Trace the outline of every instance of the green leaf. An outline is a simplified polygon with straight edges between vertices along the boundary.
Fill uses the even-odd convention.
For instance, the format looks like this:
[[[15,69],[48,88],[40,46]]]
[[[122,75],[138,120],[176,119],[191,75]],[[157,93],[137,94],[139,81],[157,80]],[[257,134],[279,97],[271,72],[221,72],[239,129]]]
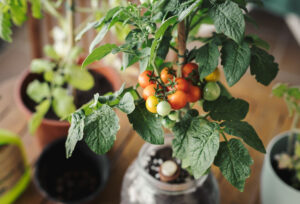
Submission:
[[[135,108],[134,99],[131,94],[131,93],[128,92],[124,94],[124,95],[119,102],[119,104],[117,106],[120,110],[127,114],[129,114],[133,112]]]
[[[11,26],[12,26],[10,16],[8,12],[5,12],[1,11],[0,14],[0,37],[4,40],[10,42],[12,42],[12,38],[11,37],[12,33]]]
[[[216,101],[205,101],[203,105],[203,107],[204,111],[209,112],[210,115],[213,120],[221,121],[222,120],[240,120],[244,119],[247,114],[249,110],[249,104],[245,101],[241,99],[229,98],[222,96],[223,97],[219,97]]]
[[[150,59],[151,63],[154,60],[158,46],[165,32],[169,27],[177,22],[177,16],[172,16],[162,23],[160,27],[155,34],[154,40],[151,46]]]
[[[109,150],[110,150],[113,145],[116,138],[116,134],[120,127],[119,124],[119,120],[115,112],[107,105],[105,104],[100,107],[100,109],[96,110],[86,117],[84,120],[85,125],[84,130],[84,140],[91,150],[98,154],[105,154]]]
[[[189,7],[179,14],[178,21],[180,22],[184,20],[189,14],[190,16],[190,13],[202,3],[202,0],[196,0],[194,3],[189,6]]]
[[[140,73],[141,73],[147,69],[149,62],[151,49],[148,47],[145,48],[141,50],[139,63],[140,67]]]
[[[94,85],[94,79],[90,72],[86,69],[81,69],[80,66],[72,65],[74,66],[71,66],[67,67],[66,72],[67,75],[66,78],[68,82],[69,83],[74,87],[77,89],[82,90],[87,90],[91,89]]]
[[[45,115],[48,111],[50,107],[51,103],[50,100],[46,99],[38,105],[36,107],[36,111],[31,118],[29,122],[29,130],[31,134],[34,134],[41,123]]]
[[[68,136],[65,144],[66,150],[66,158],[70,158],[74,150],[77,143],[77,142],[82,140],[84,135],[84,121],[85,117],[84,113],[81,112],[83,111],[78,111],[72,114],[71,123],[70,127],[68,131]]]
[[[45,45],[47,46],[44,46],[43,50],[46,56],[52,58],[50,59],[59,60],[60,56],[58,55],[53,47],[54,46],[49,45]]]
[[[250,43],[256,45],[258,47],[265,48],[263,49],[269,50],[270,47],[268,43],[257,36],[258,35],[252,34],[250,34],[246,36],[245,40]]]
[[[26,90],[26,94],[33,100],[37,103],[41,102],[43,99],[48,97],[49,95],[50,97],[50,90],[49,85],[45,82],[41,82],[37,80],[33,80],[28,86]]]
[[[222,123],[222,126],[225,126],[224,131],[227,134],[242,138],[244,142],[258,151],[263,152],[261,153],[266,153],[265,147],[264,146],[262,142],[258,136],[255,130],[251,125],[244,121],[226,121]]]
[[[142,103],[138,105],[137,104],[134,111],[130,114],[128,114],[128,118],[130,122],[133,126],[133,128],[145,141],[150,143],[153,144],[164,144],[164,133],[161,124],[161,119],[153,114],[146,110],[145,103]]]
[[[297,100],[299,100],[300,98],[300,89],[295,87],[290,87],[289,89],[288,87],[287,94],[287,95],[296,99]]]
[[[91,43],[89,47],[89,52],[92,53],[92,52],[96,46],[97,44],[101,42],[108,31],[110,26],[110,23],[106,23],[99,32]]]
[[[123,53],[123,57],[122,64],[123,68],[125,69],[130,66],[137,62],[139,59],[137,55],[135,55],[127,53]]]
[[[76,108],[73,102],[73,97],[69,95],[68,94],[67,90],[59,87],[58,87],[54,89],[52,95],[53,93],[53,101],[52,105],[53,109],[57,116],[58,116],[61,118],[62,118],[66,117],[72,113],[76,110]]]
[[[27,19],[27,4],[26,0],[10,0],[9,3],[11,15],[12,21],[13,19],[14,24],[19,26],[23,24]]]
[[[55,69],[56,64],[48,60],[40,59],[36,59],[32,60],[31,64],[30,69],[32,73],[40,73],[52,70],[54,67]]]
[[[251,75],[255,75],[256,80],[260,83],[267,86],[276,76],[278,72],[278,64],[274,62],[274,57],[270,55],[265,51],[255,46],[252,46],[251,51],[251,58],[250,67]]]
[[[196,179],[201,177],[207,170],[211,166],[218,151],[219,147],[219,125],[216,123],[212,123],[207,121],[200,118],[195,118],[192,122],[190,127],[188,130],[187,134],[189,138],[188,143],[188,155],[190,162],[191,167],[193,174]]]
[[[90,64],[96,61],[101,59],[111,52],[114,49],[118,47],[114,44],[106,44],[101,46],[100,46],[93,50],[87,57],[82,64],[82,67],[85,67]]]
[[[197,50],[196,55],[196,62],[198,63],[199,67],[200,78],[201,80],[208,75],[213,72],[216,68],[217,67],[220,54],[218,47],[215,43],[211,42],[212,43],[208,43]]]
[[[101,24],[101,20],[99,21],[90,22],[76,35],[75,40],[78,41],[79,41],[85,33],[91,29],[91,28],[99,26]]]
[[[245,29],[245,23],[243,13],[242,11],[237,4],[231,1],[225,1],[224,3],[220,4],[216,4],[210,9],[209,14],[212,19],[213,19],[217,34],[218,33],[223,33],[227,36],[232,39],[236,42],[239,43],[242,41]]]
[[[236,139],[232,139],[228,142],[222,142],[221,141],[219,150],[214,162],[215,165],[219,167],[222,173],[227,180],[240,191],[242,192],[244,189],[245,180],[249,177],[251,172],[250,167],[253,163],[253,161],[249,154],[247,149],[244,146],[240,140]]]
[[[284,96],[283,95],[287,92],[288,88],[288,86],[287,85],[282,83],[277,83],[279,84],[274,85],[272,90],[272,94],[275,96],[280,98]]]
[[[225,43],[221,51],[222,53],[222,64],[224,68],[224,71],[227,82],[229,86],[232,86],[240,80],[240,79],[245,73],[250,63],[251,54],[250,49],[247,43],[243,41],[241,45],[237,44],[233,41],[230,40]]]
[[[222,97],[223,96],[228,98],[228,99],[232,98],[232,96],[222,83],[219,81],[217,82],[221,90],[220,96]]]
[[[33,17],[37,18],[41,18],[42,17],[41,6],[41,0],[30,0],[31,4],[31,8]]]
[[[176,123],[172,129],[173,135],[174,133],[174,138],[172,141],[173,156],[179,159],[183,160],[187,158],[188,157],[187,152],[189,147],[188,144],[188,139],[187,132],[194,117],[198,116],[195,113],[194,115],[188,112],[180,121]],[[189,166],[189,165],[190,164],[186,165]]]

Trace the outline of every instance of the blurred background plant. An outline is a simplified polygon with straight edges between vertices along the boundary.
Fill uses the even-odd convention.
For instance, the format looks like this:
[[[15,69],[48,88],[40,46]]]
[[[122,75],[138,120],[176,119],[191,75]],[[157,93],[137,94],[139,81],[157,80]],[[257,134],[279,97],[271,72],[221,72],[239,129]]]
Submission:
[[[300,188],[300,132],[297,126],[299,120],[300,112],[300,87],[293,87],[286,85],[288,84],[280,83],[275,85],[272,92],[274,96],[284,99],[289,112],[291,118],[293,115],[293,120],[288,141],[287,151],[283,153],[276,155],[276,159],[278,162],[278,167],[281,169],[288,169],[294,172],[294,176],[290,179],[292,179],[291,184],[296,188]]]

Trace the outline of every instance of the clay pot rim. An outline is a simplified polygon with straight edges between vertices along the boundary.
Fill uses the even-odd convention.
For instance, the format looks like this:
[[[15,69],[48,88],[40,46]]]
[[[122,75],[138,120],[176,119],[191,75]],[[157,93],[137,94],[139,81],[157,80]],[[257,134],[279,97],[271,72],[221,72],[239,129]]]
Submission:
[[[112,68],[106,67],[108,66],[103,66],[99,63],[95,63],[88,69],[95,70],[97,71],[95,72],[101,73],[111,84],[114,90],[118,90],[121,86],[121,79],[117,71]],[[25,80],[31,73],[29,67],[28,69],[24,70],[18,80],[15,92],[15,99],[17,104],[26,115],[27,116],[32,117],[33,113],[32,111],[28,109],[28,108],[23,101],[21,95],[21,91]],[[43,118],[41,124],[52,125],[54,125],[60,127],[65,127],[70,125],[69,121],[57,120],[53,119]],[[113,80],[113,76],[119,78],[119,80]],[[101,71],[99,70],[106,70],[107,73]]]

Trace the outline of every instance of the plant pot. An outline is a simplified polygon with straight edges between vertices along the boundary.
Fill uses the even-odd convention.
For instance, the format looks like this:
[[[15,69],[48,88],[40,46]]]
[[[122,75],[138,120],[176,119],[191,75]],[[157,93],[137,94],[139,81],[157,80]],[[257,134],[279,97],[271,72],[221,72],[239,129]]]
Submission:
[[[290,132],[288,131],[280,134],[272,139],[268,146],[267,151],[265,158],[261,175],[261,196],[262,204],[299,204],[300,200],[300,191],[294,188],[286,183],[279,177],[272,164],[273,159],[275,155],[281,153],[286,152],[287,148],[288,137]]]
[[[139,153],[138,157],[127,170],[123,180],[121,196],[121,204],[142,204],[146,203],[149,204],[181,204],[185,203],[192,204],[197,204],[201,203],[208,204],[219,204],[219,192],[218,185],[214,176],[210,173],[196,180],[187,177],[182,182],[180,176],[175,181],[169,182],[164,182],[154,176],[149,170],[147,166],[152,163],[153,159],[157,154],[158,151],[162,152],[168,149],[169,153],[168,154],[162,153],[166,156],[160,158],[165,161],[172,158],[171,143],[172,137],[168,135],[165,140],[165,145],[158,145],[144,144]],[[185,171],[181,169],[180,172]]]
[[[54,119],[44,118],[41,123],[35,134],[39,145],[42,148],[49,143],[61,137],[65,137],[68,134],[69,124],[67,121],[61,121],[58,119]],[[22,112],[23,112],[28,120],[32,117],[35,108],[29,108],[28,104],[33,102],[31,100],[27,95],[26,92],[27,85],[35,79],[42,76],[35,74],[31,73],[27,69],[22,75],[18,83],[16,93],[16,98],[17,104]],[[91,69],[102,76],[107,79],[108,83],[110,83],[113,91],[118,90],[121,86],[121,79],[118,73],[113,68],[103,67],[99,64],[93,64]],[[99,90],[92,90],[95,92],[99,92]],[[81,95],[84,92],[80,91]],[[88,100],[92,99],[91,96]]]
[[[92,152],[91,151],[84,142],[79,142],[71,158],[66,159],[65,154],[65,138],[61,138],[48,145],[43,151],[38,160],[35,167],[36,169],[34,173],[34,182],[39,190],[46,198],[55,202],[64,203],[85,203],[91,200],[93,200],[104,187],[107,181],[109,174],[109,163],[107,157],[104,155],[97,155]]]

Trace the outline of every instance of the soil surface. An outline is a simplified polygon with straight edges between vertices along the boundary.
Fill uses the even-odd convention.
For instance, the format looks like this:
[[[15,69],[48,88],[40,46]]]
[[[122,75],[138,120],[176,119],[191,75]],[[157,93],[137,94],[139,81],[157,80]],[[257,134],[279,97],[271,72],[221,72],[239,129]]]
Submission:
[[[88,71],[92,74],[92,75],[94,79],[95,83],[93,88],[87,91],[84,91],[76,90],[76,95],[74,99],[74,101],[76,108],[79,108],[86,103],[90,101],[93,97],[95,93],[99,93],[100,95],[104,95],[104,94],[109,92],[113,92],[113,88],[110,82],[102,75],[95,71],[91,70]],[[22,98],[23,101],[26,106],[30,111],[35,112],[35,108],[37,104],[32,100],[25,94]],[[58,120],[60,119],[55,113],[51,107],[50,109],[45,116],[45,118],[49,119]],[[37,80],[43,81],[43,80],[42,76],[37,76]]]
[[[172,157],[172,149],[169,147],[165,147],[156,151],[154,154],[148,156],[150,157],[146,159],[148,162],[146,166],[145,167],[146,170],[151,176],[160,181],[159,172],[159,168],[161,164],[165,161],[170,160],[172,160],[177,163],[177,164],[180,168],[180,174],[176,180],[170,181],[166,183],[177,184],[181,184],[194,179],[194,177],[189,174],[186,170],[181,168],[181,164],[180,160],[176,159]]]
[[[281,179],[283,181],[288,185],[294,188],[295,189],[300,191],[300,182],[298,182],[294,179],[292,178],[295,178],[295,171],[292,171],[288,169],[278,169],[278,163],[274,158],[271,162],[272,166],[276,173]]]

